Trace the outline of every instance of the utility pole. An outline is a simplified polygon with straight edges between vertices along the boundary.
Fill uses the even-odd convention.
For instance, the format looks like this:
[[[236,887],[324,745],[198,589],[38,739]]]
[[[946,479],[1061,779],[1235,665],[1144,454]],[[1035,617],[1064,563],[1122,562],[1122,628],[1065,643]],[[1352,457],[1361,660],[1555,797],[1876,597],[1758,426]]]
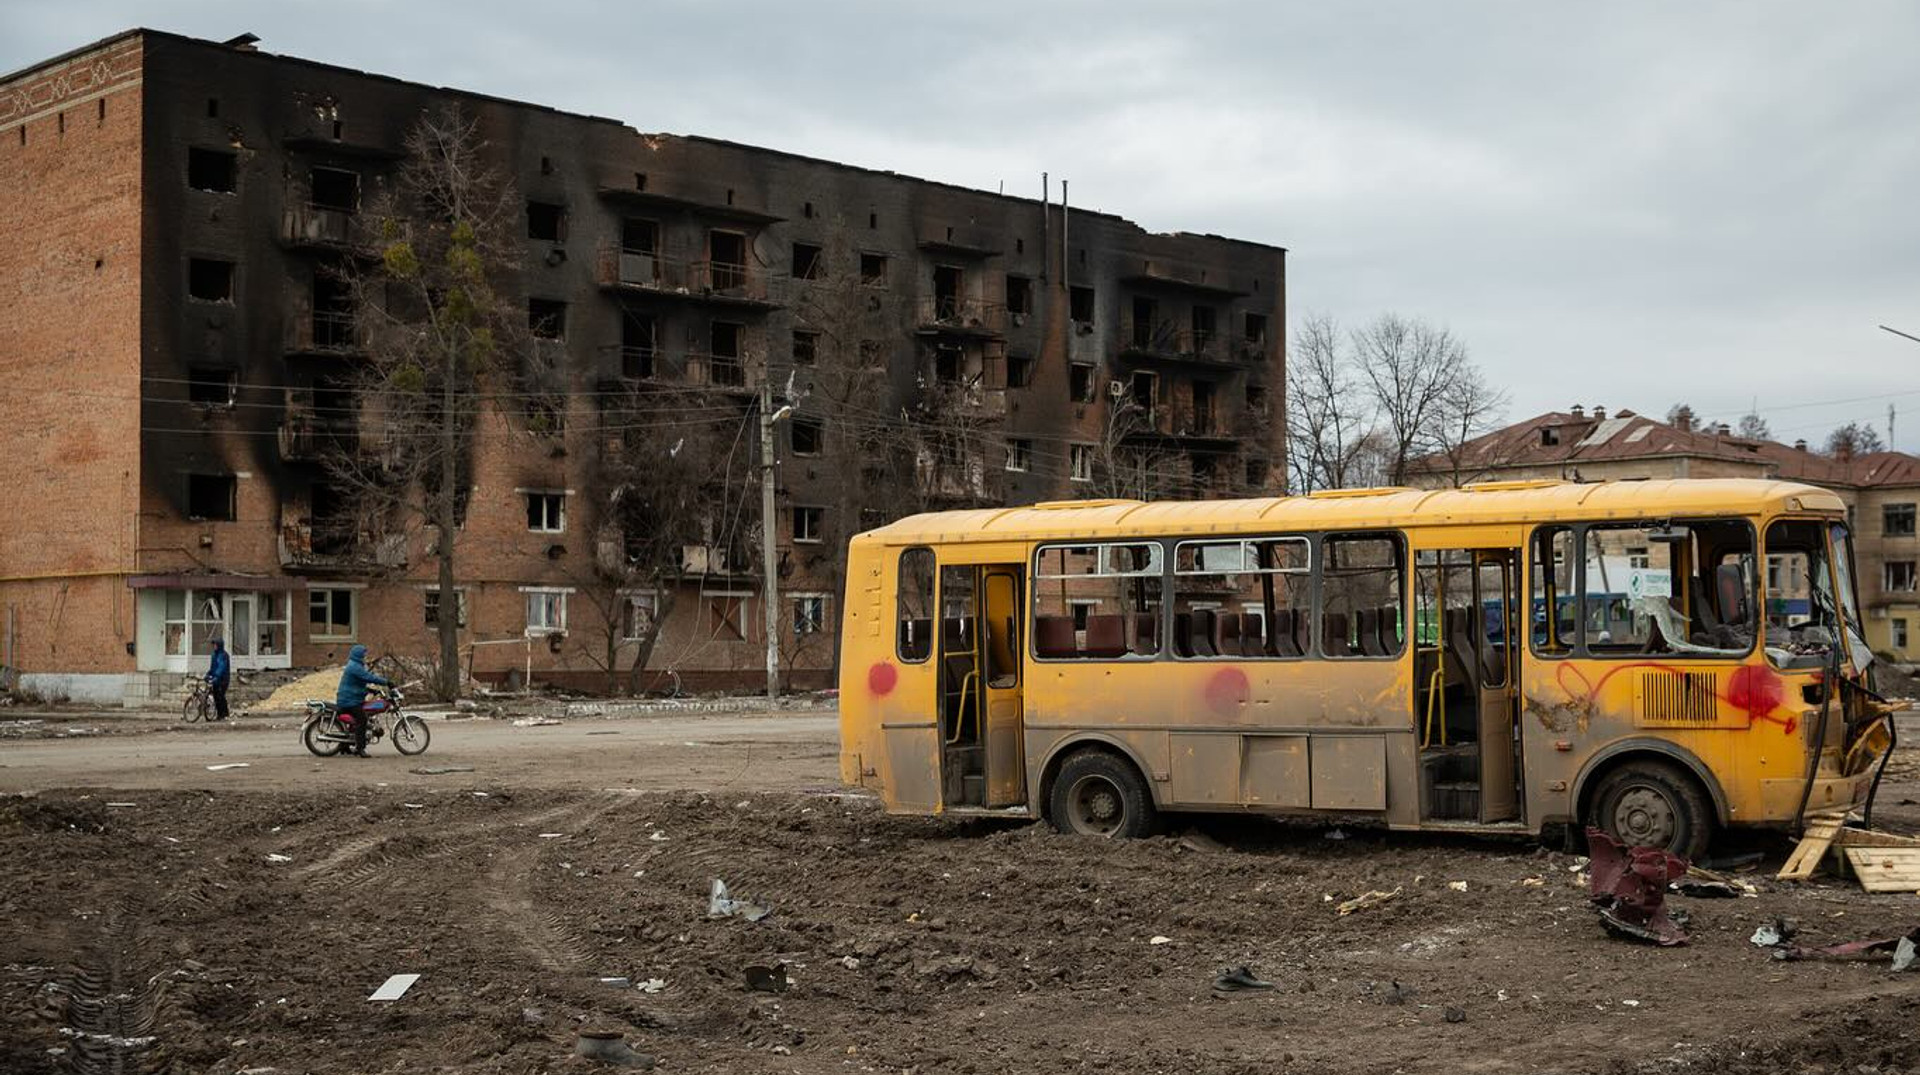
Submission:
[[[778,625],[779,621],[776,553],[777,519],[775,514],[774,425],[791,412],[791,406],[783,406],[776,413],[772,406],[772,384],[763,379],[759,401],[761,465],[763,603],[767,674],[766,691],[769,700],[777,700],[779,692]]]

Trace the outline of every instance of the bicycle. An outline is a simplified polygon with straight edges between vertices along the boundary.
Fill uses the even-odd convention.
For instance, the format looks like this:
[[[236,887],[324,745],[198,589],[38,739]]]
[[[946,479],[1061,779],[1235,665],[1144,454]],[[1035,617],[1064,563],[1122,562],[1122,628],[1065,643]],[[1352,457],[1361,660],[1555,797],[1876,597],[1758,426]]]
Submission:
[[[195,678],[182,707],[182,719],[190,723],[207,720],[213,708],[213,699],[211,686],[206,680]]]

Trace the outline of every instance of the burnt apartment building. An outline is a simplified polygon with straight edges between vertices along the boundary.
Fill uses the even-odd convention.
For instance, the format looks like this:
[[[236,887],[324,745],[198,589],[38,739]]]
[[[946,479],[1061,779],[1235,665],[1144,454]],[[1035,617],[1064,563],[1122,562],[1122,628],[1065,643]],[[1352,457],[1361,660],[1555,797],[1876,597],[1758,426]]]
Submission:
[[[1061,205],[1061,197],[1012,197],[700,137],[645,133],[618,122],[265,53],[248,37],[220,43],[137,29],[0,78],[0,282],[9,304],[0,326],[0,426],[7,480],[0,482],[0,655],[23,690],[131,704],[165,693],[224,637],[240,670],[334,664],[357,641],[378,652],[431,653],[439,616],[457,616],[467,664],[481,677],[601,686],[603,659],[669,605],[648,667],[694,687],[757,683],[765,670],[759,544],[759,392],[769,384],[783,413],[776,435],[780,649],[796,686],[824,683],[832,663],[842,548],[847,535],[913,509],[1118,495],[1195,496],[1277,491],[1282,440],[1284,250],[1216,236],[1148,233],[1120,217]],[[440,609],[427,533],[367,530],[319,457],[363,435],[353,386],[364,321],[334,268],[376,250],[371,207],[392,191],[410,128],[450,104],[475,121],[488,160],[525,204],[523,257],[498,288],[527,311],[525,355],[561,387],[561,411],[538,422],[500,406],[473,433],[455,610]],[[609,531],[595,466],[623,446],[596,416],[605,398],[635,383],[698,392],[700,403],[656,421],[717,424],[723,435],[702,440],[721,493],[671,602],[640,588],[604,594],[631,536]],[[909,475],[909,485],[881,498],[849,499],[849,475],[879,467]],[[874,377],[853,393],[830,391],[833,368],[852,362]]]

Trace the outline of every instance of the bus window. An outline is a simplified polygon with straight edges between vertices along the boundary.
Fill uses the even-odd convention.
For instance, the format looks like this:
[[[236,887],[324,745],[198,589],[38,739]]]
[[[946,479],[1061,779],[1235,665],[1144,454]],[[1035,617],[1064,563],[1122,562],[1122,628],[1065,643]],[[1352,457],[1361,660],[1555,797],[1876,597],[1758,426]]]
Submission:
[[[1322,602],[1320,653],[1330,658],[1390,657],[1400,654],[1405,640],[1403,543],[1397,535],[1344,535],[1325,538],[1320,566]]]
[[[1114,659],[1155,656],[1159,651],[1164,566],[1161,546],[1153,542],[1043,546],[1037,551],[1033,585],[1033,642],[1035,657],[1042,659]]]
[[[1180,658],[1300,657],[1306,650],[1310,610],[1309,544],[1304,538],[1256,539],[1182,542],[1175,549],[1172,650]]]
[[[1835,641],[1840,637],[1839,608],[1851,609],[1851,593],[1844,602],[1835,599],[1835,575],[1848,579],[1845,564],[1835,564],[1828,543],[1828,523],[1811,520],[1778,520],[1766,532],[1767,573],[1763,604],[1766,624],[1766,654],[1775,666],[1790,669],[1825,667]],[[1838,527],[1834,546],[1845,551],[1845,530]]]
[[[1750,652],[1756,632],[1753,596],[1753,531],[1746,523],[1730,519],[1589,527],[1583,540],[1584,628],[1587,652],[1598,657],[1665,653],[1727,658]]]
[[[1531,546],[1531,596],[1529,616],[1531,640],[1536,652],[1544,656],[1566,656],[1571,652],[1576,634],[1575,601],[1572,548],[1574,536],[1570,527],[1542,527],[1536,529]]]
[[[918,663],[929,658],[932,651],[934,587],[934,554],[929,548],[911,548],[901,553],[898,576],[897,621],[898,656],[903,662]]]

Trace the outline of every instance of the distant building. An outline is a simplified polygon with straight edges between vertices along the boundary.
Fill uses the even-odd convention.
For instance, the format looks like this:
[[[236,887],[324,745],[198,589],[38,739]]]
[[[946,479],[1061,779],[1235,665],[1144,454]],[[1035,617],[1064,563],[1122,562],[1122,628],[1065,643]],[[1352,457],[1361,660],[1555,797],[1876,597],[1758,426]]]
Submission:
[[[1765,477],[1797,481],[1832,489],[1847,503],[1858,563],[1858,585],[1870,646],[1906,661],[1920,660],[1920,535],[1916,535],[1916,505],[1920,503],[1920,457],[1894,451],[1831,458],[1811,451],[1804,440],[1790,444],[1736,437],[1726,425],[1700,426],[1684,407],[1672,424],[1630,411],[1575,407],[1565,412],[1552,412],[1493,431],[1466,443],[1454,458],[1433,456],[1421,461],[1414,480],[1423,486],[1446,486],[1480,481],[1543,478],[1582,480]]]
[[[834,439],[856,436],[801,404],[777,444],[781,645],[798,686],[826,682],[837,624],[836,570],[847,534],[928,502],[1016,504],[1109,493],[1111,484],[1160,495],[1276,491],[1281,465],[1286,251],[1214,235],[1152,234],[1116,216],[699,137],[643,133],[621,123],[257,51],[249,36],[222,44],[136,29],[0,78],[0,378],[0,646],[0,660],[38,693],[137,702],[204,666],[212,637],[223,634],[241,671],[337,663],[356,641],[382,652],[429,653],[437,616],[455,614],[476,675],[597,687],[606,630],[592,626],[578,587],[619,539],[591,530],[583,476],[607,443],[593,440],[595,396],[638,382],[709,392],[701,410],[747,430],[728,464],[741,504],[685,555],[695,579],[675,603],[650,666],[694,688],[759,683],[764,671],[754,420],[758,387],[803,382],[823,342],[805,308],[821,288],[848,287],[887,327],[859,344],[886,372],[887,388],[863,403],[877,423],[944,401],[964,433],[921,451],[919,498],[835,519]],[[366,205],[392,186],[406,133],[421,114],[454,102],[479,123],[491,162],[526,200],[524,267],[505,290],[528,309],[533,355],[565,380],[569,406],[537,445],[501,417],[477,437],[456,611],[438,609],[423,536],[370,540],[316,458],[323,442],[353,436],[356,313],[325,267],[371,251]],[[650,617],[658,595],[634,592],[627,623]]]

